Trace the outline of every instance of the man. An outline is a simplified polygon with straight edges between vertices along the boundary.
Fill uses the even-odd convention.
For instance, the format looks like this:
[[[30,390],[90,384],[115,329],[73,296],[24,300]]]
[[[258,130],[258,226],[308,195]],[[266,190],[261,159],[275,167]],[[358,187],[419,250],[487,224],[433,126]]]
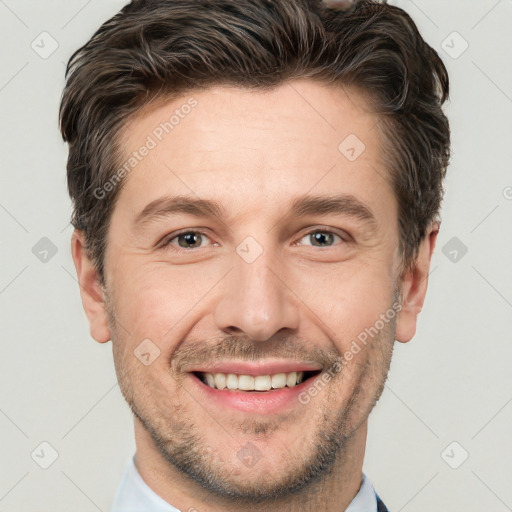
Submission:
[[[447,72],[436,52],[424,42],[411,18],[399,8],[366,0],[347,10],[315,0],[134,0],[98,30],[87,44],[71,56],[60,110],[61,132],[69,145],[68,184],[74,207],[72,251],[92,338],[101,343],[111,340],[119,386],[133,412],[137,450],[116,497],[113,511],[382,511],[387,509],[362,470],[369,414],[383,391],[395,341],[407,342],[414,336],[417,318],[425,298],[430,263],[438,232],[443,180],[449,157],[449,126],[441,108],[449,92]]]

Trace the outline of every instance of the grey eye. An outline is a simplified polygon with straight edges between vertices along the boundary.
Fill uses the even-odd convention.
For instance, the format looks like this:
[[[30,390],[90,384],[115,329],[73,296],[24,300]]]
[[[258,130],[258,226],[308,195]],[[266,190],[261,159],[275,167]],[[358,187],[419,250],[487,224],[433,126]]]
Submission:
[[[311,243],[307,243],[303,245],[309,245],[317,247],[329,247],[334,245],[335,239],[334,237],[336,237],[342,241],[343,241],[340,236],[332,232],[326,231],[315,230],[305,235],[301,240],[307,239]]]

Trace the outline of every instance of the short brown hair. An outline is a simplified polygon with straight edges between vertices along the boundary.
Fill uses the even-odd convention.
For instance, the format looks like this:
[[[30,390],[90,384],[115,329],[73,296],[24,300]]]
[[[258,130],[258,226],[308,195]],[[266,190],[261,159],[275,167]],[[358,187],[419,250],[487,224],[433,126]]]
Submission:
[[[296,78],[309,78],[328,84],[355,86],[369,98],[379,121],[390,173],[399,208],[400,249],[404,268],[412,263],[430,222],[438,218],[443,192],[443,181],[450,156],[450,136],[448,120],[441,109],[450,92],[446,68],[437,53],[424,41],[411,17],[400,8],[373,0],[362,0],[349,13],[329,8],[319,0],[134,0],[99,28],[89,41],[71,56],[66,71],[66,84],[60,104],[60,127],[63,139],[70,144],[67,168],[68,190],[73,202],[72,225],[84,232],[88,251],[104,284],[104,258],[109,222],[122,181],[105,198],[98,198],[95,192],[111,179],[123,159],[118,146],[119,133],[128,119],[151,101],[217,85],[232,85],[254,89],[269,89]]]

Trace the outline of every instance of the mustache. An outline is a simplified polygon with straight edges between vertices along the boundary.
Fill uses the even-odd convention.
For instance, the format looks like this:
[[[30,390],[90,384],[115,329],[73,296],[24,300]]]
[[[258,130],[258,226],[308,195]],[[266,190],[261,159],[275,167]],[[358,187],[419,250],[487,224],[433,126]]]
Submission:
[[[255,361],[269,359],[276,359],[313,362],[327,369],[340,360],[341,354],[332,346],[322,347],[296,336],[282,336],[263,341],[255,341],[245,336],[234,336],[224,336],[218,339],[191,341],[178,347],[171,358],[171,368],[175,371],[180,373],[189,371],[193,366],[200,365],[219,360]]]

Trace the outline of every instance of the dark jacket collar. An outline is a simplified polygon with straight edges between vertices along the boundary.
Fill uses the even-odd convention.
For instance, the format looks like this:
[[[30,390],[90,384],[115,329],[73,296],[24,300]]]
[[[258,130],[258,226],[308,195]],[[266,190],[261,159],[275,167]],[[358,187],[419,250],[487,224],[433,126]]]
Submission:
[[[377,511],[380,512],[389,512],[389,511],[386,506],[382,501],[378,495],[376,495],[377,501]]]

